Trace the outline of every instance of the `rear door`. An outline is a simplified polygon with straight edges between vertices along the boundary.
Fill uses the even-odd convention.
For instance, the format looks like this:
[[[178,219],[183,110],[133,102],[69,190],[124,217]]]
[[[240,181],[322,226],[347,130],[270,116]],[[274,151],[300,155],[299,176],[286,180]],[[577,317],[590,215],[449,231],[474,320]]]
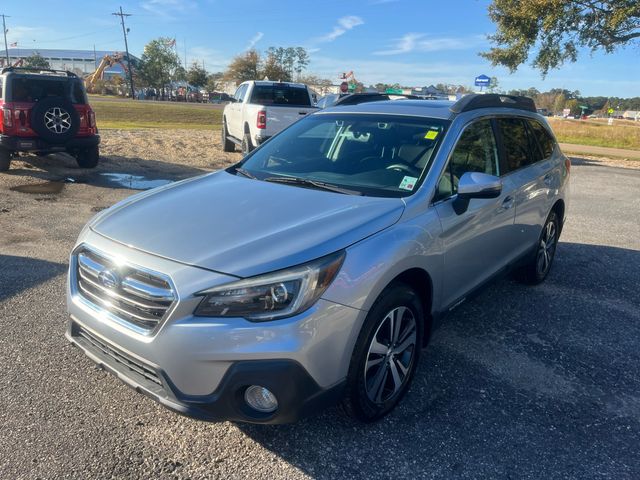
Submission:
[[[518,240],[518,255],[524,254],[536,245],[542,228],[553,203],[557,190],[561,183],[561,172],[560,163],[554,160],[555,143],[543,126],[533,119],[512,117],[497,119],[501,148],[504,158],[506,176],[517,188],[515,199],[515,230]]]
[[[471,199],[467,209],[463,214],[456,213],[453,207],[459,179],[465,172],[479,172],[500,176],[501,172],[497,142],[494,133],[494,127],[490,119],[480,119],[466,126],[457,143],[449,159],[447,167],[441,176],[434,201],[436,210],[440,218],[442,229],[441,239],[445,253],[444,261],[445,271],[443,278],[443,305],[448,306],[454,305],[470,291],[489,278],[507,264],[513,255],[515,244],[513,232],[515,214],[514,203],[515,187],[508,178],[503,180],[502,192],[499,197],[490,199]]]

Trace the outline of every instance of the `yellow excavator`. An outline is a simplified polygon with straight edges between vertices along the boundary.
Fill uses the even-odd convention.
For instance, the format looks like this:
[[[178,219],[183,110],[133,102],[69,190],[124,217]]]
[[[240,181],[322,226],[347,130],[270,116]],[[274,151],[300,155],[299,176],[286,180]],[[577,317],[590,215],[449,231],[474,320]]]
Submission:
[[[121,53],[117,52],[112,55],[106,55],[101,59],[100,63],[95,71],[84,78],[85,83],[87,90],[92,91],[97,81],[101,79],[105,69],[110,67],[116,64],[120,64],[125,72],[127,71],[122,61],[125,56]]]

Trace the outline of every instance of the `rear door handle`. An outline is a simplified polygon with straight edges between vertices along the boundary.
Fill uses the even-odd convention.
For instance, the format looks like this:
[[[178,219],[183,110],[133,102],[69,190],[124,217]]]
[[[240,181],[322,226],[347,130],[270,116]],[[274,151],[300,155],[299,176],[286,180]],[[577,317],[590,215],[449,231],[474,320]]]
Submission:
[[[513,197],[509,196],[508,196],[503,200],[501,208],[504,210],[507,210],[513,207],[514,201]]]

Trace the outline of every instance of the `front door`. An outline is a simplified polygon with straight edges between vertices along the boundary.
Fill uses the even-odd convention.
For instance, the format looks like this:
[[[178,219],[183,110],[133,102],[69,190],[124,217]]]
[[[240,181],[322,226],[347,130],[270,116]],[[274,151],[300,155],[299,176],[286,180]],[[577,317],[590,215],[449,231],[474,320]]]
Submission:
[[[466,211],[460,214],[456,213],[453,207],[459,179],[465,172],[481,172],[497,176],[501,175],[498,151],[491,120],[482,118],[466,126],[454,149],[447,166],[440,179],[435,199],[435,207],[440,219],[442,228],[441,241],[444,251],[444,265],[442,306],[453,306],[468,293],[506,265],[514,255],[517,246],[513,235],[515,214],[514,201],[517,187],[508,179],[503,181],[502,191],[499,197],[490,199],[471,199]]]

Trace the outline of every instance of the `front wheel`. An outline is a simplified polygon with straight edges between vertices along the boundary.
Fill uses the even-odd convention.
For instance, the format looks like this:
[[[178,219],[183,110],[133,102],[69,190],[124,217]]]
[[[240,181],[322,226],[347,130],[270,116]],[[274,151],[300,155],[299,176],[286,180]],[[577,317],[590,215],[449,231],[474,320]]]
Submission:
[[[343,408],[347,414],[363,422],[374,422],[393,410],[409,389],[419,358],[423,335],[424,315],[421,302],[416,292],[405,284],[396,284],[389,287],[381,294],[367,316],[353,353],[349,370]]]
[[[523,283],[533,285],[538,284],[545,280],[551,268],[555,254],[560,231],[559,219],[555,211],[551,211],[541,233],[536,249],[535,256],[532,255],[529,262],[516,271],[516,278]]]
[[[226,126],[226,122],[223,122],[221,134],[222,147],[224,152],[231,152],[235,151],[235,144],[231,141],[229,140],[228,135],[227,127]]]
[[[95,146],[90,148],[78,150],[75,154],[76,160],[80,168],[94,168],[98,165],[99,159],[99,147]]]
[[[11,151],[0,148],[0,172],[7,171],[9,170],[12,156],[12,152]]]

